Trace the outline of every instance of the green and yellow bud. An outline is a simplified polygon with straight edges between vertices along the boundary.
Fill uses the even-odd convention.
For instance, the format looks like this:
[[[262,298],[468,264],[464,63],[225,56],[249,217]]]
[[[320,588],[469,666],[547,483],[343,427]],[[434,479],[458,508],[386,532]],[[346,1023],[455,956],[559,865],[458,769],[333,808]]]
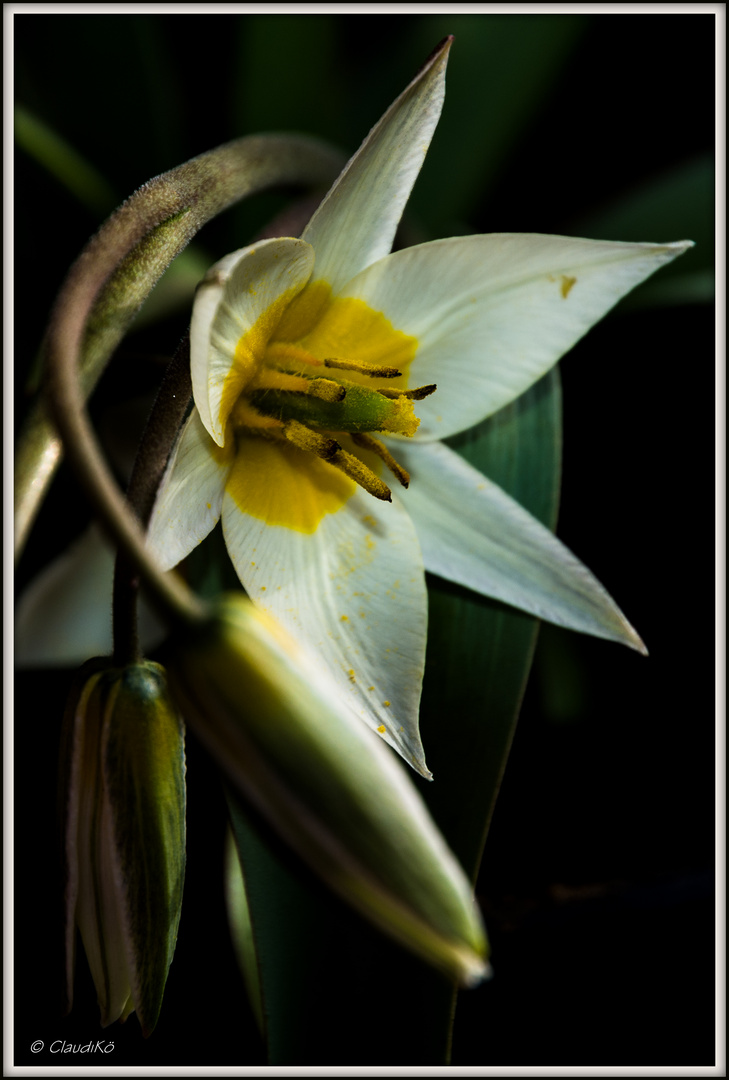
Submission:
[[[77,926],[97,993],[103,1027],[136,1011],[145,1037],[150,1034],[157,1022],[178,931],[185,867],[185,775],[184,730],[178,711],[169,694],[163,668],[147,661],[120,668],[110,668],[108,660],[93,660],[79,672],[67,704],[62,745],[60,790],[65,888],[66,1012],[72,1007]]]
[[[238,593],[219,599],[211,622],[177,641],[176,657],[170,663],[170,677],[190,723],[232,781],[287,842],[329,886],[385,932],[464,985],[476,983],[487,974],[487,941],[469,882],[437,828],[410,779],[385,744],[342,704],[327,672],[300,651],[299,647],[272,619]]]

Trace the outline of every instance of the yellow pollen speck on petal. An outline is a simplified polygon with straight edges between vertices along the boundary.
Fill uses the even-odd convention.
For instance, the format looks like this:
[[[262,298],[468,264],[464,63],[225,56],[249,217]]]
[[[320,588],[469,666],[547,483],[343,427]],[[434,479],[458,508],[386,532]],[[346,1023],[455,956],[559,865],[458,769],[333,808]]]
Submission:
[[[386,733],[386,729],[385,725],[380,725],[377,727],[377,731],[382,734]]]
[[[211,504],[212,503],[208,502],[206,504],[207,509],[210,510],[211,508]]]
[[[225,488],[242,512],[273,526],[280,526],[304,533],[314,533],[325,515],[339,511],[358,488],[353,481],[317,457],[287,442],[239,433],[236,458]]]
[[[355,673],[353,669],[349,669],[348,673],[348,677],[351,682],[355,684],[356,680]]]
[[[561,287],[560,289],[563,299],[566,299],[577,280],[576,277],[569,277],[565,275],[561,275]]]
[[[370,691],[374,691],[375,687],[373,686],[371,686],[367,688]]]
[[[349,617],[346,615],[342,615],[340,621],[344,622],[348,622],[349,621]]]
[[[383,700],[383,706],[386,707],[390,707],[390,703],[391,704],[389,700],[385,700],[384,702]]]

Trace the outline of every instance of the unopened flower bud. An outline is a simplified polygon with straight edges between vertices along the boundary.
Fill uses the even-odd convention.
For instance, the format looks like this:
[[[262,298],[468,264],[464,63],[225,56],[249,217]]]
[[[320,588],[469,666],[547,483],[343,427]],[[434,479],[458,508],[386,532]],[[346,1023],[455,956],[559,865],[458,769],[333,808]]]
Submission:
[[[79,673],[67,705],[64,727],[60,794],[63,825],[63,858],[65,882],[66,984],[67,1012],[72,1006],[76,935],[78,925],[98,997],[103,1027],[136,1011],[145,1037],[151,1033],[157,1023],[169,967],[173,957],[180,914],[185,864],[185,776],[184,733],[180,716],[168,693],[164,669],[150,661],[113,669],[107,660],[90,661]]]
[[[467,878],[442,837],[410,779],[385,744],[343,704],[326,670],[310,658],[271,618],[238,593],[222,597],[209,624],[177,641],[177,653],[170,665],[170,678],[183,703],[186,718],[242,793],[325,882],[375,924],[435,966],[465,985],[475,983],[487,973],[485,935]]]

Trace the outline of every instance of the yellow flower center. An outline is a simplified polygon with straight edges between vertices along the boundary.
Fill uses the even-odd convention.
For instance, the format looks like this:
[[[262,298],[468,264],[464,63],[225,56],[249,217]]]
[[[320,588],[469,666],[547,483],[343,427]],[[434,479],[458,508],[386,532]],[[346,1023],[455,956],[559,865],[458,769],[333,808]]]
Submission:
[[[411,436],[419,425],[412,403],[430,394],[436,387],[408,388],[408,374],[418,340],[394,328],[383,314],[355,298],[333,298],[326,282],[314,282],[293,298],[284,293],[237,343],[234,363],[224,388],[220,417],[227,416],[237,441],[237,457],[227,487],[243,511],[267,523],[313,533],[325,515],[339,510],[360,486],[379,499],[391,500],[390,489],[378,475],[383,462],[405,487],[410,478],[372,431]]]

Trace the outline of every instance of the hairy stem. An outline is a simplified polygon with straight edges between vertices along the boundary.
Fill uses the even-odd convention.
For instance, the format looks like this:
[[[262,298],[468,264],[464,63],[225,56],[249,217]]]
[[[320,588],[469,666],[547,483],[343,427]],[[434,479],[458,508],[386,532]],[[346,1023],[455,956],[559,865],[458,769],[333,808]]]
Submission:
[[[90,394],[111,355],[125,333],[133,317],[168,265],[206,222],[242,198],[271,187],[286,185],[311,186],[330,184],[343,163],[342,157],[324,144],[305,137],[264,135],[241,138],[204,154],[148,182],[129,198],[99,230],[71,269],[56,302],[44,345],[47,363],[50,350],[57,355],[59,346],[74,352],[83,380],[82,400]],[[59,433],[47,399],[38,398],[21,433],[16,456],[15,487],[15,547],[17,559],[63,453]]]

